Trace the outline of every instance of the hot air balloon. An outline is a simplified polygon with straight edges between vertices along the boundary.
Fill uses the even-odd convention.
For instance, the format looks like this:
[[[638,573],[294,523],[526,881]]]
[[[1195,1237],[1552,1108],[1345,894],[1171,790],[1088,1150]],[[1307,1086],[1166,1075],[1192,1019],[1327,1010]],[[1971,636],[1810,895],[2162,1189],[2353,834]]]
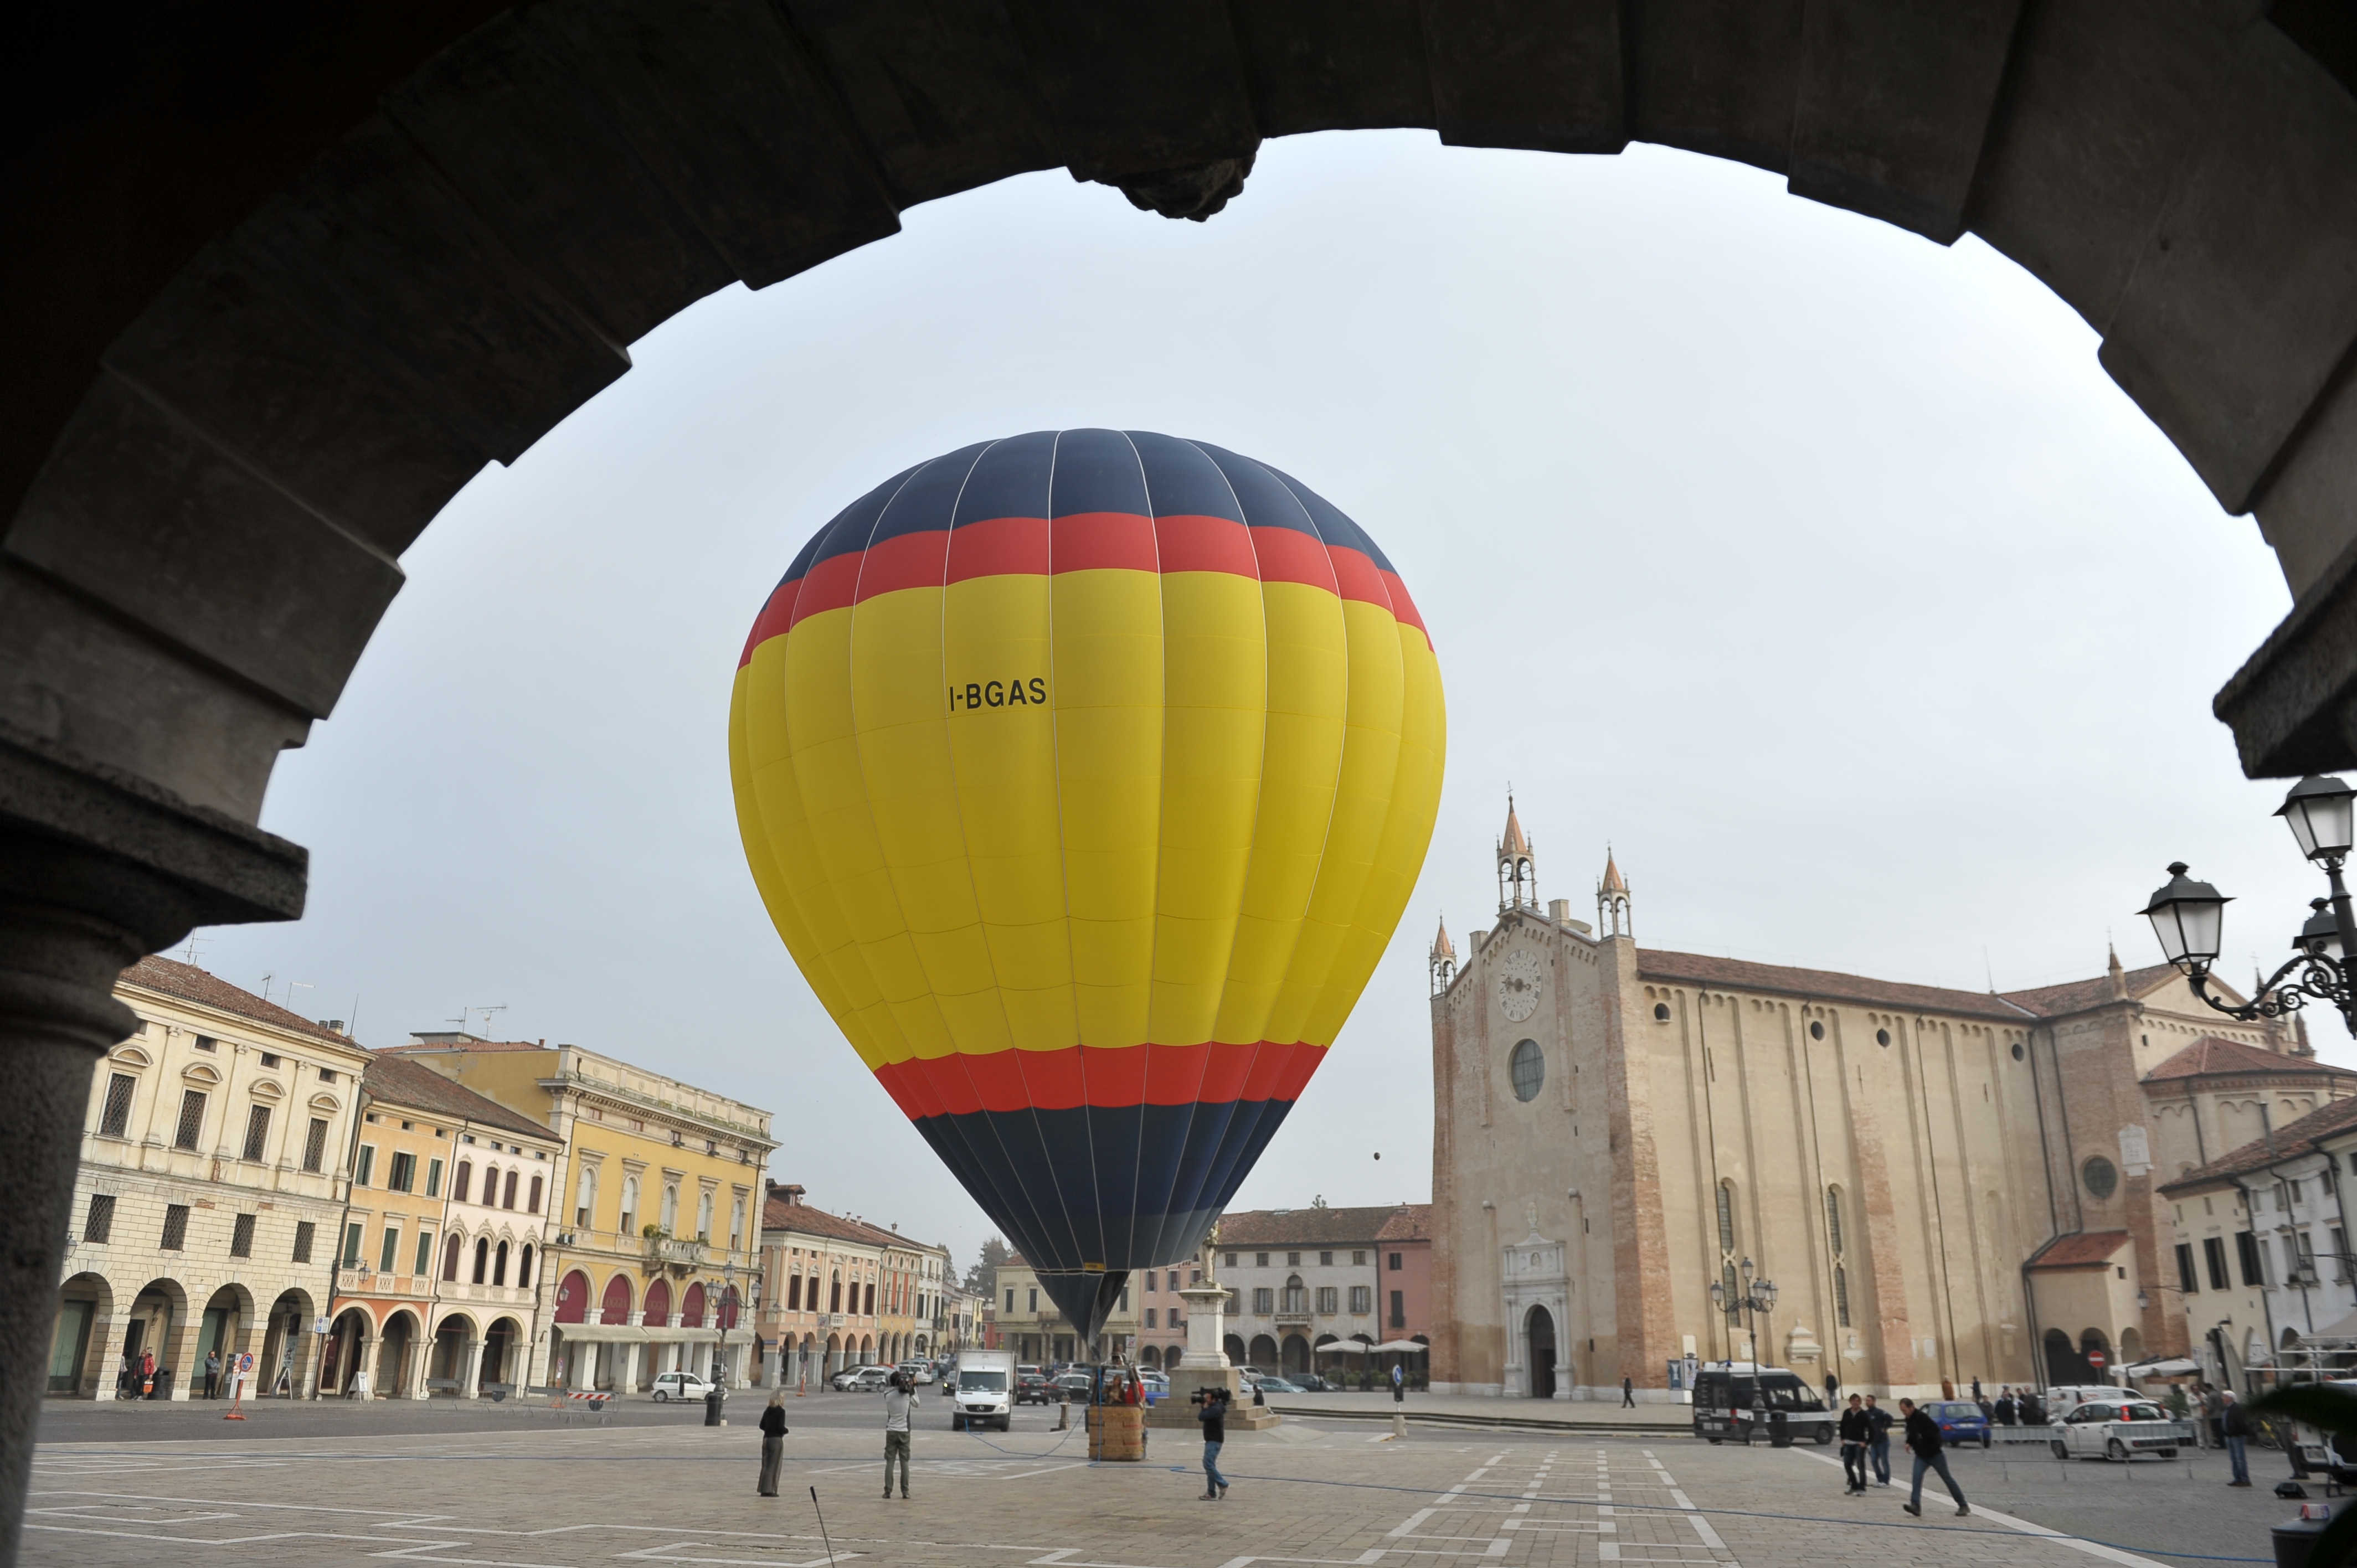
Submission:
[[[732,696],[729,757],[741,835],[759,893],[792,958],[861,1059],[1028,1262],[1084,1340],[1095,1337],[1130,1272],[1192,1255],[1324,1058],[1394,931],[1426,853],[1438,802],[1446,719],[1436,657],[1406,588],[1375,543],[1336,508],[1286,474],[1212,446],[1147,433],[1082,428],[980,443],[905,470],[846,508],[807,542],[761,608],[743,650]]]

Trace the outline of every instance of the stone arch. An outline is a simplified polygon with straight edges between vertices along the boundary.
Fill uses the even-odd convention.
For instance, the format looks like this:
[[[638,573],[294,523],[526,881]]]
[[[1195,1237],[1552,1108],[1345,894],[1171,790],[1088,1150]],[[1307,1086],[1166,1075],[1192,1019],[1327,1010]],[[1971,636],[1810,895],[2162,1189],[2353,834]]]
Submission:
[[[585,1322],[590,1296],[589,1280],[584,1272],[576,1268],[561,1278],[556,1294],[554,1321],[559,1324]]]
[[[366,1369],[377,1338],[377,1324],[371,1313],[357,1305],[347,1307],[337,1315],[321,1352],[321,1392],[324,1397],[336,1397],[351,1393],[356,1374]]]
[[[299,1398],[306,1392],[321,1337],[310,1332],[317,1305],[310,1293],[298,1287],[283,1291],[269,1306],[253,1392],[257,1397]]]
[[[1161,1367],[1161,1350],[1157,1345],[1147,1344],[1142,1348],[1139,1353],[1139,1361],[1142,1366],[1157,1369]]]
[[[102,1389],[113,1392],[121,1358],[113,1347],[115,1291],[102,1273],[86,1271],[70,1276],[60,1283],[59,1305],[49,1340],[45,1391],[53,1396],[96,1398]]]
[[[1310,1370],[1310,1354],[1308,1343],[1302,1335],[1296,1333],[1285,1336],[1279,1350],[1279,1367],[1287,1376]]]
[[[479,1330],[472,1316],[463,1309],[446,1312],[435,1324],[432,1340],[426,1350],[424,1375],[427,1380],[425,1391],[432,1397],[456,1398],[465,1396],[470,1348],[479,1344]]]
[[[600,1322],[606,1324],[627,1324],[631,1309],[632,1289],[629,1273],[619,1272],[609,1277],[599,1296]]]
[[[644,1295],[643,1320],[649,1326],[668,1324],[672,1309],[671,1304],[672,1293],[668,1280],[657,1279],[649,1284]]]
[[[495,1318],[484,1331],[477,1371],[478,1389],[497,1385],[511,1385],[520,1381],[521,1359],[529,1341],[520,1322],[511,1316],[502,1315]]]
[[[823,1376],[830,1378],[844,1369],[843,1358],[844,1354],[841,1338],[838,1335],[830,1334],[824,1343],[824,1361],[823,1369]]]
[[[404,1305],[386,1314],[379,1333],[371,1389],[382,1397],[393,1399],[407,1398],[420,1390],[424,1363],[423,1327],[415,1312]]]
[[[1245,1343],[1241,1336],[1232,1333],[1224,1336],[1222,1341],[1222,1348],[1231,1365],[1240,1367],[1253,1364],[1250,1359]]]
[[[1254,1336],[1251,1343],[1247,1364],[1257,1369],[1275,1371],[1279,1368],[1280,1351],[1275,1340],[1271,1335],[1263,1334]]]

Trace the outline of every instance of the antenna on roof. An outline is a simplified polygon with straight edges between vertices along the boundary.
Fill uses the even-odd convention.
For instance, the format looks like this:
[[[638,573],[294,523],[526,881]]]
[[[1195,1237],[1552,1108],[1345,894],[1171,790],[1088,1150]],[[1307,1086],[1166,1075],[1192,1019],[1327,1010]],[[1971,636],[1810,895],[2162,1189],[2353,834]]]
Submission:
[[[1990,961],[1988,947],[1984,943],[1985,975],[1986,975],[1988,990],[1993,994],[1996,993],[1993,975],[1993,967]]]
[[[274,972],[264,973],[262,979],[262,996],[266,1003],[269,999],[269,991],[271,983],[274,977]]]
[[[508,1010],[508,1004],[501,1004],[484,1006],[477,1006],[466,1010],[469,1014],[479,1012],[484,1015],[484,1026],[487,1038],[490,1031],[490,1018],[494,1013]]]
[[[192,931],[181,961],[194,965],[199,942],[212,940],[210,937]]]
[[[309,983],[290,982],[285,1004],[291,1009],[293,1001],[292,991],[298,988],[307,989],[316,988]]]

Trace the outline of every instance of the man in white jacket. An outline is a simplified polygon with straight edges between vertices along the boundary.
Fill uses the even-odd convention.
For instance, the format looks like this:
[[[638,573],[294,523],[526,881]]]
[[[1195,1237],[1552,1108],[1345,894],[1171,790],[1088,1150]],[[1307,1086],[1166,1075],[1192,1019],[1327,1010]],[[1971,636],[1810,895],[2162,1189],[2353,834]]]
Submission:
[[[918,1398],[906,1374],[896,1372],[889,1380],[885,1400],[885,1469],[884,1498],[888,1500],[892,1494],[893,1468],[896,1457],[899,1467],[900,1497],[905,1500],[910,1496],[909,1473],[911,1439],[911,1416],[918,1405]]]

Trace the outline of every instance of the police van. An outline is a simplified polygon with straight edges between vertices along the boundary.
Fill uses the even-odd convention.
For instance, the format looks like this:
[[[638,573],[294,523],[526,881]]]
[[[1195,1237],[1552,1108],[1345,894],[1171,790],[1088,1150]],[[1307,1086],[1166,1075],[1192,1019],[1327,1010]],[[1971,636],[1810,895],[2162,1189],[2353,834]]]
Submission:
[[[1729,1439],[1744,1443],[1769,1438],[1771,1414],[1783,1415],[1792,1442],[1812,1440],[1823,1445],[1833,1442],[1837,1431],[1837,1415],[1803,1378],[1790,1370],[1744,1362],[1703,1362],[1695,1380],[1693,1408],[1695,1434],[1715,1444]]]

